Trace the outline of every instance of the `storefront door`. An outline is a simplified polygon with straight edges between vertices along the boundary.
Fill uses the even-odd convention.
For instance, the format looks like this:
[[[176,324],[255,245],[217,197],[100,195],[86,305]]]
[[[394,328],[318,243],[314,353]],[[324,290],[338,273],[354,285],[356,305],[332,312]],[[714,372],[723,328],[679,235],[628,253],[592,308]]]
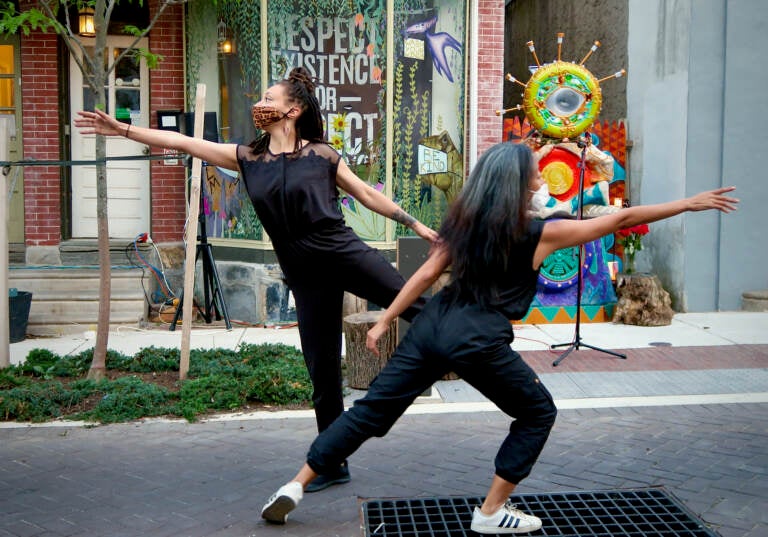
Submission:
[[[120,160],[107,162],[109,233],[111,238],[131,238],[150,229],[150,215],[149,160]],[[148,73],[145,61],[126,55],[110,73],[106,88],[106,109],[109,114],[124,122],[139,126],[149,126]],[[72,238],[93,238],[97,236],[96,210],[96,165],[85,165],[72,167]],[[80,109],[92,110],[94,105],[94,94],[83,82],[83,76],[73,58],[70,63],[71,89],[71,107],[73,119]],[[150,152],[146,146],[121,137],[108,137],[106,151],[107,157],[145,155]],[[82,135],[72,124],[72,160],[91,160],[95,158],[95,135]],[[133,37],[109,36],[107,42],[106,59],[111,63],[133,41]],[[147,47],[146,42],[140,43],[136,47]]]

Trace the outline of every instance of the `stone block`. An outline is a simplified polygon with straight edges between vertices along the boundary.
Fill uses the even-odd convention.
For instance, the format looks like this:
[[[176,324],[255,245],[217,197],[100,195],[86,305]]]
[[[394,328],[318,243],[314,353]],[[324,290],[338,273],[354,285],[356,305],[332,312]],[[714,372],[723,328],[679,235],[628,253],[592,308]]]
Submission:
[[[763,312],[768,311],[768,289],[764,290],[748,291],[742,293],[742,311]]]

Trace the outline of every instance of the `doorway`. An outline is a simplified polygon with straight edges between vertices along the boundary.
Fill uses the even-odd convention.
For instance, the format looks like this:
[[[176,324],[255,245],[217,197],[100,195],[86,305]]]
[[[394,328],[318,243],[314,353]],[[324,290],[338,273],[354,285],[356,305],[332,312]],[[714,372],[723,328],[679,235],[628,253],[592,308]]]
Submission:
[[[121,160],[107,162],[109,233],[111,238],[133,238],[140,233],[150,229],[150,181],[148,160]],[[133,125],[145,127],[149,126],[148,70],[144,60],[134,56],[128,55],[121,59],[109,75],[106,85],[106,112],[121,121]],[[97,238],[96,203],[96,165],[84,165],[72,167],[72,238]],[[95,98],[93,91],[84,83],[82,74],[75,60],[70,59],[71,94],[70,104],[74,119],[78,110],[93,110]],[[149,155],[149,147],[122,137],[107,137],[106,153],[107,157]],[[72,160],[95,160],[95,135],[83,135],[71,124],[71,142]],[[106,61],[112,62],[134,41],[132,36],[107,36]],[[93,47],[92,40],[84,40],[85,49],[91,54]],[[134,48],[147,47],[146,40],[142,40]]]

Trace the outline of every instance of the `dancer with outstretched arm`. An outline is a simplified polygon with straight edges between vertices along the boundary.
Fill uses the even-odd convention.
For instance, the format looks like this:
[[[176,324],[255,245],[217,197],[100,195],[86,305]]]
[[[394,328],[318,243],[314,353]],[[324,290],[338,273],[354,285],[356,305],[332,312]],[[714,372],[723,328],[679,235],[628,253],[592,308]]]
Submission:
[[[534,221],[529,218],[529,201],[542,182],[532,150],[523,144],[504,143],[496,145],[483,154],[440,228],[440,239],[423,265],[416,271],[368,334],[367,347],[376,353],[378,339],[388,330],[389,323],[434,283],[450,264],[452,281],[428,302],[366,394],[315,439],[309,450],[307,461],[294,478],[272,495],[262,509],[262,517],[273,523],[284,523],[313,479],[347,459],[367,438],[384,436],[415,398],[449,371],[454,371],[514,419],[495,459],[495,473],[483,503],[474,510],[470,529],[483,534],[525,533],[542,527],[540,518],[523,512],[511,505],[508,498],[521,480],[528,476],[544,446],[558,413],[550,394],[521,356],[510,348],[514,333],[509,320],[519,320],[526,314],[534,296],[539,269],[544,259],[555,250],[580,245],[629,226],[657,221],[687,212],[714,209],[727,213],[735,210],[738,200],[727,195],[734,187],[720,188],[675,201],[653,205],[631,207],[609,215],[587,220]]]
[[[261,133],[251,145],[212,142],[170,131],[144,128],[120,122],[99,110],[80,112],[75,124],[85,134],[119,135],[150,146],[174,149],[199,158],[212,165],[239,170],[254,208],[270,239],[281,268],[295,300],[302,350],[313,386],[313,402],[319,431],[324,431],[343,411],[341,352],[343,294],[347,291],[382,307],[388,306],[406,281],[380,252],[364,243],[345,222],[339,204],[339,189],[343,190],[369,209],[406,226],[430,242],[438,237],[434,231],[403,211],[397,204],[356,176],[336,151],[324,139],[322,118],[313,80],[305,68],[297,66],[287,77],[268,88],[251,110],[254,125]],[[306,490],[312,492],[350,481],[347,461],[339,461]],[[424,303],[423,298],[402,311],[402,318],[411,321]]]

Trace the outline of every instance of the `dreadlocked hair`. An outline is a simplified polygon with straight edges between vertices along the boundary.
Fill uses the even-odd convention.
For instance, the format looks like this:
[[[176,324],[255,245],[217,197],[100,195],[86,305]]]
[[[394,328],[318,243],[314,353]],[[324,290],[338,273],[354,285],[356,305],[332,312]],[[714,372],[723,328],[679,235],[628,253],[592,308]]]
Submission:
[[[453,295],[453,299],[470,300],[486,306],[499,296],[510,261],[514,253],[514,245],[525,236],[528,225],[527,207],[529,179],[536,165],[530,148],[522,144],[502,143],[490,148],[481,156],[458,197],[450,208],[438,233],[448,246],[452,263],[452,283],[447,291]]]
[[[302,112],[296,120],[296,144],[294,150],[298,151],[301,147],[302,140],[307,140],[311,142],[324,142],[324,135],[322,117],[318,100],[314,93],[316,85],[314,80],[304,67],[296,67],[289,72],[288,77],[277,83],[284,86],[289,101],[295,103],[300,107]],[[270,142],[270,134],[264,131],[254,142],[250,144],[256,154],[266,152]]]
[[[304,67],[296,67],[289,73],[288,78],[280,83],[286,87],[289,100],[298,103],[302,109],[302,113],[296,120],[297,142],[297,151],[303,138],[312,142],[322,142],[324,136],[322,118],[319,103],[315,95],[315,83]]]

